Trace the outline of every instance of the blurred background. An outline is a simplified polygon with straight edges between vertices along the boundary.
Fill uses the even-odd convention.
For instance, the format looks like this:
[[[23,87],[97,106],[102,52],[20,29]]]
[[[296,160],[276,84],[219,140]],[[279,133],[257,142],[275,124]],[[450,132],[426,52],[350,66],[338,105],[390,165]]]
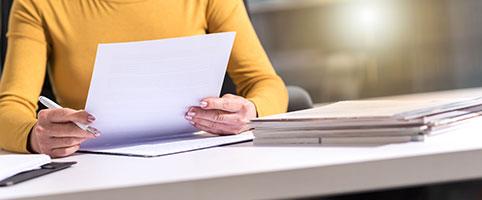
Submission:
[[[249,7],[253,23],[263,44],[275,67],[287,84],[301,86],[309,91],[315,103],[382,96],[482,86],[482,19],[482,0],[250,0]]]

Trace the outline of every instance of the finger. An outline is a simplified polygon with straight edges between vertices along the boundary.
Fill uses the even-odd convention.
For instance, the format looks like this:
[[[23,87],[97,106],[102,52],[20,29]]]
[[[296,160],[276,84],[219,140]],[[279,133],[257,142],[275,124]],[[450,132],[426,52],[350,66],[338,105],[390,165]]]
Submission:
[[[200,106],[203,109],[213,110],[212,109],[222,110],[230,112],[236,112],[240,111],[243,107],[244,103],[243,99],[233,98],[215,98],[209,97],[211,98],[206,98],[201,101]]]
[[[196,127],[196,125],[197,125],[205,129],[200,129],[202,130],[209,131],[213,133],[222,134],[236,134],[241,132],[242,128],[242,126],[228,125],[220,123],[214,122],[208,120],[200,119],[196,119],[192,121]]]
[[[42,131],[41,134],[43,134],[47,135],[51,137],[68,137],[87,138],[93,138],[95,137],[92,133],[85,131],[81,129],[73,123],[69,122],[67,123],[52,123],[44,126]]]
[[[55,158],[65,157],[70,155],[74,153],[81,148],[80,147],[79,145],[78,145],[73,146],[64,148],[51,149],[53,150],[50,153],[51,156]]]
[[[89,138],[83,138],[67,137],[64,137],[60,138],[51,138],[50,141],[50,145],[52,149],[65,148],[66,148],[79,145],[88,139]]]
[[[61,108],[59,109],[49,109],[40,111],[38,116],[40,121],[44,121],[45,120],[49,122],[58,123],[73,122],[77,122],[85,124],[89,124],[93,122],[96,118],[94,117],[85,111],[81,110],[82,111],[78,111],[66,108]]]
[[[229,94],[225,94],[221,97],[224,98],[232,98],[233,99],[242,98],[242,97],[235,95],[231,94],[227,93]]]
[[[193,124],[193,126],[194,126],[200,130],[213,134],[218,135],[230,135],[232,134],[227,134],[220,130],[211,128],[210,127],[199,124]]]
[[[235,135],[240,133],[244,131],[231,132],[228,132],[223,130],[217,129],[211,129],[210,127],[202,125],[203,124],[195,124],[194,126],[199,129],[209,133],[222,136]]]
[[[208,120],[215,122],[228,124],[233,125],[240,124],[238,125],[245,124],[249,121],[243,120],[241,115],[238,113],[232,113],[220,110],[204,110],[198,107],[192,107],[188,112],[186,116],[186,119],[191,120],[195,118],[203,119]]]

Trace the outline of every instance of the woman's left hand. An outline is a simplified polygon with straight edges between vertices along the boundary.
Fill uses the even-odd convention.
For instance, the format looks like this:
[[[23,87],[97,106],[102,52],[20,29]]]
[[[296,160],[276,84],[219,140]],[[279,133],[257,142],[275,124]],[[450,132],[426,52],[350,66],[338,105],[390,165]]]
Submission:
[[[201,130],[214,134],[221,135],[228,135],[237,134],[249,130],[248,121],[257,117],[257,113],[254,103],[242,97],[230,94],[226,94],[221,98],[206,98],[201,101],[199,106],[190,108],[185,117],[189,121],[196,127]]]

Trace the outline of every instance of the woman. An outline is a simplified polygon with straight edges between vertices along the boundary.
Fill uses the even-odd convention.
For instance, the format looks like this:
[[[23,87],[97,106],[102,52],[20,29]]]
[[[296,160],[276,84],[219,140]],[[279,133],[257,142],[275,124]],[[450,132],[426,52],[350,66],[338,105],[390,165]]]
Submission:
[[[91,123],[95,121],[95,117],[80,109],[84,108],[95,58],[96,48],[99,43],[108,43],[159,39],[228,31],[238,32],[236,38],[228,68],[228,72],[237,86],[239,96],[227,95],[220,98],[207,98],[201,101],[199,106],[190,108],[186,115],[186,119],[199,129],[216,134],[236,134],[248,129],[246,122],[255,117],[285,112],[287,105],[287,94],[284,84],[274,71],[253,29],[241,0],[15,0],[11,11],[9,31],[7,35],[9,44],[3,76],[0,83],[0,148],[16,152],[44,153],[56,157],[68,156],[78,150],[81,143],[95,137],[75,126],[72,122]],[[38,97],[40,93],[47,65],[49,73],[58,102],[66,109],[53,109],[43,110],[36,115]]]

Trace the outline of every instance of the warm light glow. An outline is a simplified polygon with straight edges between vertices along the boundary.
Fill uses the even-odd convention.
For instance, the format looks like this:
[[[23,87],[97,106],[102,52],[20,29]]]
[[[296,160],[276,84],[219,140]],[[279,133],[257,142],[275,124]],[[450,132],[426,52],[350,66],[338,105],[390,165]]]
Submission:
[[[381,12],[380,8],[375,5],[359,5],[361,6],[357,8],[356,15],[358,26],[362,32],[374,34],[382,29],[382,22],[383,16]]]
[[[381,22],[381,17],[380,11],[373,6],[365,6],[360,9],[359,14],[359,20],[361,28],[362,28],[366,31],[372,32],[380,28]]]
[[[383,44],[390,36],[390,23],[393,23],[393,19],[390,15],[387,5],[381,1],[375,0],[361,0],[354,4],[350,6],[349,5],[349,9],[345,10],[346,20],[349,20],[345,23],[348,25],[346,31],[351,34],[347,34],[352,40],[365,45],[374,46],[378,46]]]

